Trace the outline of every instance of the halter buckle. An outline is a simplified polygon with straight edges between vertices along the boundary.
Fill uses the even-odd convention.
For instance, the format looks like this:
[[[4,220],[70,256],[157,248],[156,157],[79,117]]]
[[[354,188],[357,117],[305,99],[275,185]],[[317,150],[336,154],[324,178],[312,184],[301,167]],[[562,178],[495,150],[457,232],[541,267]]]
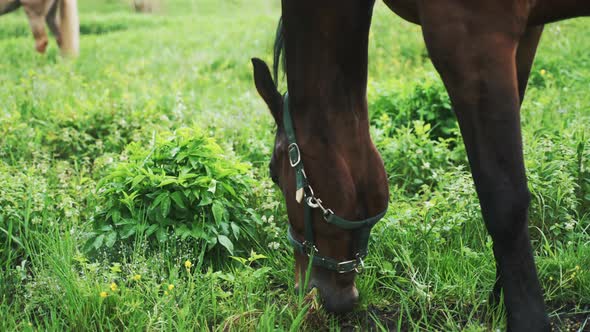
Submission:
[[[357,253],[355,258],[356,258],[357,263],[354,269],[354,270],[357,274],[361,274],[364,271],[365,267],[364,262],[360,254],[358,253]]]
[[[289,144],[288,149],[289,160],[291,167],[295,167],[299,165],[301,161],[301,155],[300,150],[297,143],[293,143]]]
[[[336,271],[340,274],[348,273],[353,271],[357,273],[357,274],[361,274],[364,270],[365,265],[360,253],[357,253],[354,259],[352,260],[342,261],[336,264]],[[349,267],[347,266],[351,266],[351,268]]]
[[[303,247],[307,256],[310,257],[315,255],[320,252],[319,251],[316,246],[308,241],[304,241],[302,244]]]

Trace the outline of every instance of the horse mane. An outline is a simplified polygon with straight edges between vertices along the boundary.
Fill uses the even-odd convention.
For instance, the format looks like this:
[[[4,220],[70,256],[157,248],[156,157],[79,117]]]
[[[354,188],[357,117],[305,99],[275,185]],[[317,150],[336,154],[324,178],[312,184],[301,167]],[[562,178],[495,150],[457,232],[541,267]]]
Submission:
[[[279,78],[279,72],[281,66],[285,73],[285,61],[286,63],[284,52],[284,40],[283,25],[282,16],[280,16],[276,31],[275,39],[273,49],[273,73],[274,77],[275,85],[278,86]],[[283,55],[281,59],[281,54]]]

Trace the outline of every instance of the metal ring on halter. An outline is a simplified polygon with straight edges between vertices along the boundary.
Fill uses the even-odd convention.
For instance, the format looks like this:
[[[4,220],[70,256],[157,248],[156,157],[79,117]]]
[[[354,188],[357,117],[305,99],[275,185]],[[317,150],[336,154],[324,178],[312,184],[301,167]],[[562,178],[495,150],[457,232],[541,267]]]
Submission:
[[[319,251],[315,245],[306,241],[305,240],[302,244],[305,249],[307,249],[307,251],[306,253],[308,257],[310,257],[315,255],[320,252]]]
[[[314,191],[313,191],[312,187],[308,184],[303,188],[305,193],[305,197],[315,197]],[[307,179],[305,172],[302,169],[302,172],[304,179]]]
[[[315,209],[315,208],[319,208],[321,205],[321,200],[313,196],[308,196],[306,199],[308,206]]]

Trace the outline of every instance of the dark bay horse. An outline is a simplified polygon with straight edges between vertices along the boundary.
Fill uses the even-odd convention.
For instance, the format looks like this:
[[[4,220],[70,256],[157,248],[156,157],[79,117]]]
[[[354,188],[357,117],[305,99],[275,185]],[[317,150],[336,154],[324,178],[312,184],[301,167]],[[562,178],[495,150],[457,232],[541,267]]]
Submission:
[[[79,52],[79,22],[77,8],[77,0],[0,0],[0,15],[8,13],[17,9],[22,6],[28,18],[35,42],[35,49],[40,53],[44,53],[48,44],[48,38],[45,29],[46,24],[54,36],[63,56],[77,56]]]
[[[354,280],[366,251],[365,235],[374,221],[388,205],[388,185],[383,163],[370,138],[366,94],[369,31],[374,0],[282,0],[282,21],[278,28],[275,64],[283,47],[289,97],[280,96],[266,63],[253,58],[256,88],[270,109],[278,127],[270,168],[272,178],[280,187],[285,197],[290,224],[289,237],[295,248],[296,271],[305,272],[309,257],[313,257],[310,285],[319,289],[326,309],[333,312],[350,312],[359,297]],[[464,140],[485,224],[492,239],[498,274],[491,298],[498,302],[503,289],[509,331],[546,331],[550,329],[529,237],[527,217],[530,198],[523,160],[519,110],[524,96],[530,71],[544,24],[573,17],[590,15],[590,0],[385,0],[388,7],[403,18],[421,26],[429,55],[449,94]],[[361,226],[353,228],[348,220],[360,220]],[[296,285],[303,285],[300,273],[296,273]]]

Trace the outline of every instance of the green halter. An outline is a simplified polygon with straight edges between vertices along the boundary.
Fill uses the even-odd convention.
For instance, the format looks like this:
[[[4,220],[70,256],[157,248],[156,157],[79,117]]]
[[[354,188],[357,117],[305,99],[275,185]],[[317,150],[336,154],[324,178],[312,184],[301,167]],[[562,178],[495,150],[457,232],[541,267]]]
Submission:
[[[301,157],[301,153],[296,141],[295,130],[289,108],[289,102],[288,93],[285,93],[283,111],[283,123],[288,142],[288,153],[290,164],[295,171],[296,183],[296,199],[298,203],[304,202],[304,233],[305,240],[301,243],[294,236],[290,225],[287,236],[296,251],[311,258],[313,265],[318,266],[341,273],[345,273],[354,271],[361,272],[364,265],[363,260],[368,252],[368,243],[372,227],[385,215],[387,209],[373,217],[358,221],[350,221],[335,215],[332,210],[324,207],[321,200],[317,198],[308,182]],[[345,230],[355,230],[353,237],[357,250],[352,260],[340,261],[324,256],[318,255],[318,250],[314,243],[313,224],[313,209],[320,209],[326,222]]]

